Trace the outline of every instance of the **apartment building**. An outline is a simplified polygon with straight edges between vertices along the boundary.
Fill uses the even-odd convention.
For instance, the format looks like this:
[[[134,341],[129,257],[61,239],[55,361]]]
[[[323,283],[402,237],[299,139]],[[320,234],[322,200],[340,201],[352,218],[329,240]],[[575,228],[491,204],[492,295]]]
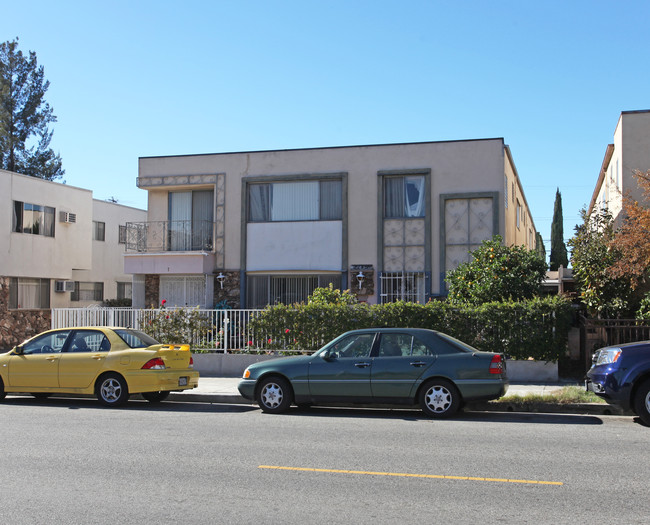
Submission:
[[[589,213],[598,209],[607,209],[612,215],[616,222],[620,222],[624,196],[628,195],[638,201],[644,201],[645,197],[640,189],[634,176],[635,171],[645,172],[650,169],[650,109],[639,111],[625,111],[620,114],[614,133],[614,142],[606,147],[605,153],[594,191],[588,209]]]
[[[446,294],[445,273],[470,258],[469,252],[497,233],[509,244],[535,248],[536,230],[509,147],[499,138],[489,139],[152,157],[140,158],[137,186],[148,191],[148,220],[127,225],[125,272],[133,275],[133,306],[146,307],[165,301],[167,305],[214,307],[221,303],[233,307],[257,308],[270,304],[303,301],[318,286],[332,285],[355,292],[361,300],[374,303],[404,300],[421,302]]]
[[[3,210],[0,214],[0,349],[8,349],[26,338],[50,327],[50,309],[56,307],[83,307],[101,303],[106,299],[127,298],[131,297],[132,275],[124,273],[123,260],[127,221],[146,221],[147,211],[93,199],[92,191],[6,171],[0,169],[0,202]]]

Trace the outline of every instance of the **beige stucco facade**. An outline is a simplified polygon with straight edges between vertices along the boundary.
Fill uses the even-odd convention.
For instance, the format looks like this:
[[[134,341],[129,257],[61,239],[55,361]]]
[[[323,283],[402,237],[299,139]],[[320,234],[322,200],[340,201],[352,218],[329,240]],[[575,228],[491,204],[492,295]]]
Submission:
[[[396,299],[397,290],[414,289],[413,301],[445,294],[444,274],[469,257],[468,252],[497,233],[508,243],[534,248],[536,229],[509,149],[499,137],[494,139],[212,154],[140,158],[138,186],[149,192],[147,239],[155,237],[153,222],[170,220],[173,213],[170,194],[212,191],[214,236],[209,244],[188,252],[161,251],[144,247],[150,240],[142,239],[140,249],[127,250],[124,270],[135,275],[134,282],[145,283],[147,276],[158,275],[181,286],[188,277],[202,279],[206,289],[215,289],[212,298],[206,290],[204,306],[225,299],[235,306],[260,306],[251,304],[251,289],[278,286],[284,297],[298,297],[300,290],[289,290],[290,278],[315,279],[320,284],[329,281],[354,290],[370,303]],[[395,190],[404,191],[410,208],[403,213]],[[259,198],[272,207],[274,216],[262,218],[252,216],[266,211]],[[313,199],[322,209],[301,211]],[[191,265],[199,252],[207,265]],[[133,297],[157,296],[143,289]],[[238,291],[229,289],[235,274]],[[196,303],[201,300],[200,293],[193,294]],[[361,273],[365,279],[359,284],[357,276]],[[218,274],[229,277],[216,281]],[[292,198],[289,190],[298,192]]]
[[[117,298],[118,282],[122,283],[130,295],[132,276],[124,272],[124,244],[119,242],[120,225],[125,229],[127,221],[146,220],[147,211],[93,199],[92,191],[84,189],[0,170],[0,288],[0,350],[10,347],[25,338],[49,327],[49,308],[81,307],[99,303],[103,300]],[[88,297],[88,290],[78,294],[80,288],[95,287],[102,297]],[[104,240],[94,240],[97,231],[103,231]],[[72,292],[73,283],[84,283]]]
[[[589,213],[597,209],[607,209],[614,219],[620,220],[624,196],[628,195],[639,201],[645,201],[642,193],[633,174],[637,171],[645,172],[650,169],[650,109],[641,111],[625,111],[620,114],[614,133],[614,142],[607,146],[595,188],[588,209]]]

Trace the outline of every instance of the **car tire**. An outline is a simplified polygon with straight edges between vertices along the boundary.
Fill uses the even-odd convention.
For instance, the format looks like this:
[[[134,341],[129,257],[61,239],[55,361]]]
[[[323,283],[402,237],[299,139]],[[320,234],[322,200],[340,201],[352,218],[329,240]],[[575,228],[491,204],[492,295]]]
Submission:
[[[635,412],[638,416],[646,425],[650,425],[650,379],[646,379],[639,387],[636,391],[633,404]]]
[[[160,391],[156,392],[146,392],[141,394],[143,398],[151,403],[158,403],[164,400],[169,396],[170,392],[168,391]]]
[[[452,382],[442,379],[436,379],[427,383],[421,388],[419,396],[419,403],[422,410],[427,416],[435,418],[447,418],[452,416],[457,413],[461,405],[461,398],[460,393]]]
[[[268,413],[280,413],[286,411],[290,406],[292,402],[292,392],[289,383],[284,379],[280,377],[269,377],[262,380],[259,385],[256,396],[258,404],[262,411]]]
[[[129,397],[128,386],[124,378],[118,374],[112,373],[101,376],[97,381],[95,390],[96,396],[100,403],[106,406],[120,406],[127,402]]]
[[[6,397],[6,393],[4,389],[4,384],[2,379],[0,377],[0,400],[2,400]]]
[[[50,393],[31,393],[32,396],[37,399],[42,400],[49,398],[52,394]]]

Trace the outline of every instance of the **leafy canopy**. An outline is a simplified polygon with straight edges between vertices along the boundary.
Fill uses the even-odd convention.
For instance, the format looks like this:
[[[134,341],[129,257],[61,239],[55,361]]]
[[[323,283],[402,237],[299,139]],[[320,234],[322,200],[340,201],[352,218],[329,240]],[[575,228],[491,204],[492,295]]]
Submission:
[[[535,251],[531,251],[522,246],[503,246],[501,236],[495,236],[490,240],[484,241],[478,249],[472,252],[472,260],[459,266],[448,274],[446,279],[449,285],[449,300],[454,303],[479,305],[488,302],[513,300],[518,301],[532,298],[538,295],[547,267],[546,263]]]
[[[49,147],[53,132],[49,128],[50,123],[57,122],[52,109],[43,97],[49,87],[49,81],[45,80],[43,66],[38,65],[36,54],[32,50],[27,57],[18,48],[18,37],[13,41],[0,43],[0,168],[11,171],[49,180],[54,180],[62,177],[64,173],[60,156]]]

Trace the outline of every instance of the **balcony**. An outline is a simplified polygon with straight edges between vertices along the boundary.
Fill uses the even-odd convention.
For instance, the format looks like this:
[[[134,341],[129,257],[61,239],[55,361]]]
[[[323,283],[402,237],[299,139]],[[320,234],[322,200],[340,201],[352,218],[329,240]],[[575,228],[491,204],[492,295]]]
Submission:
[[[214,252],[215,222],[206,221],[179,220],[181,221],[174,221],[126,222],[126,237],[125,241],[127,253],[199,252]]]

